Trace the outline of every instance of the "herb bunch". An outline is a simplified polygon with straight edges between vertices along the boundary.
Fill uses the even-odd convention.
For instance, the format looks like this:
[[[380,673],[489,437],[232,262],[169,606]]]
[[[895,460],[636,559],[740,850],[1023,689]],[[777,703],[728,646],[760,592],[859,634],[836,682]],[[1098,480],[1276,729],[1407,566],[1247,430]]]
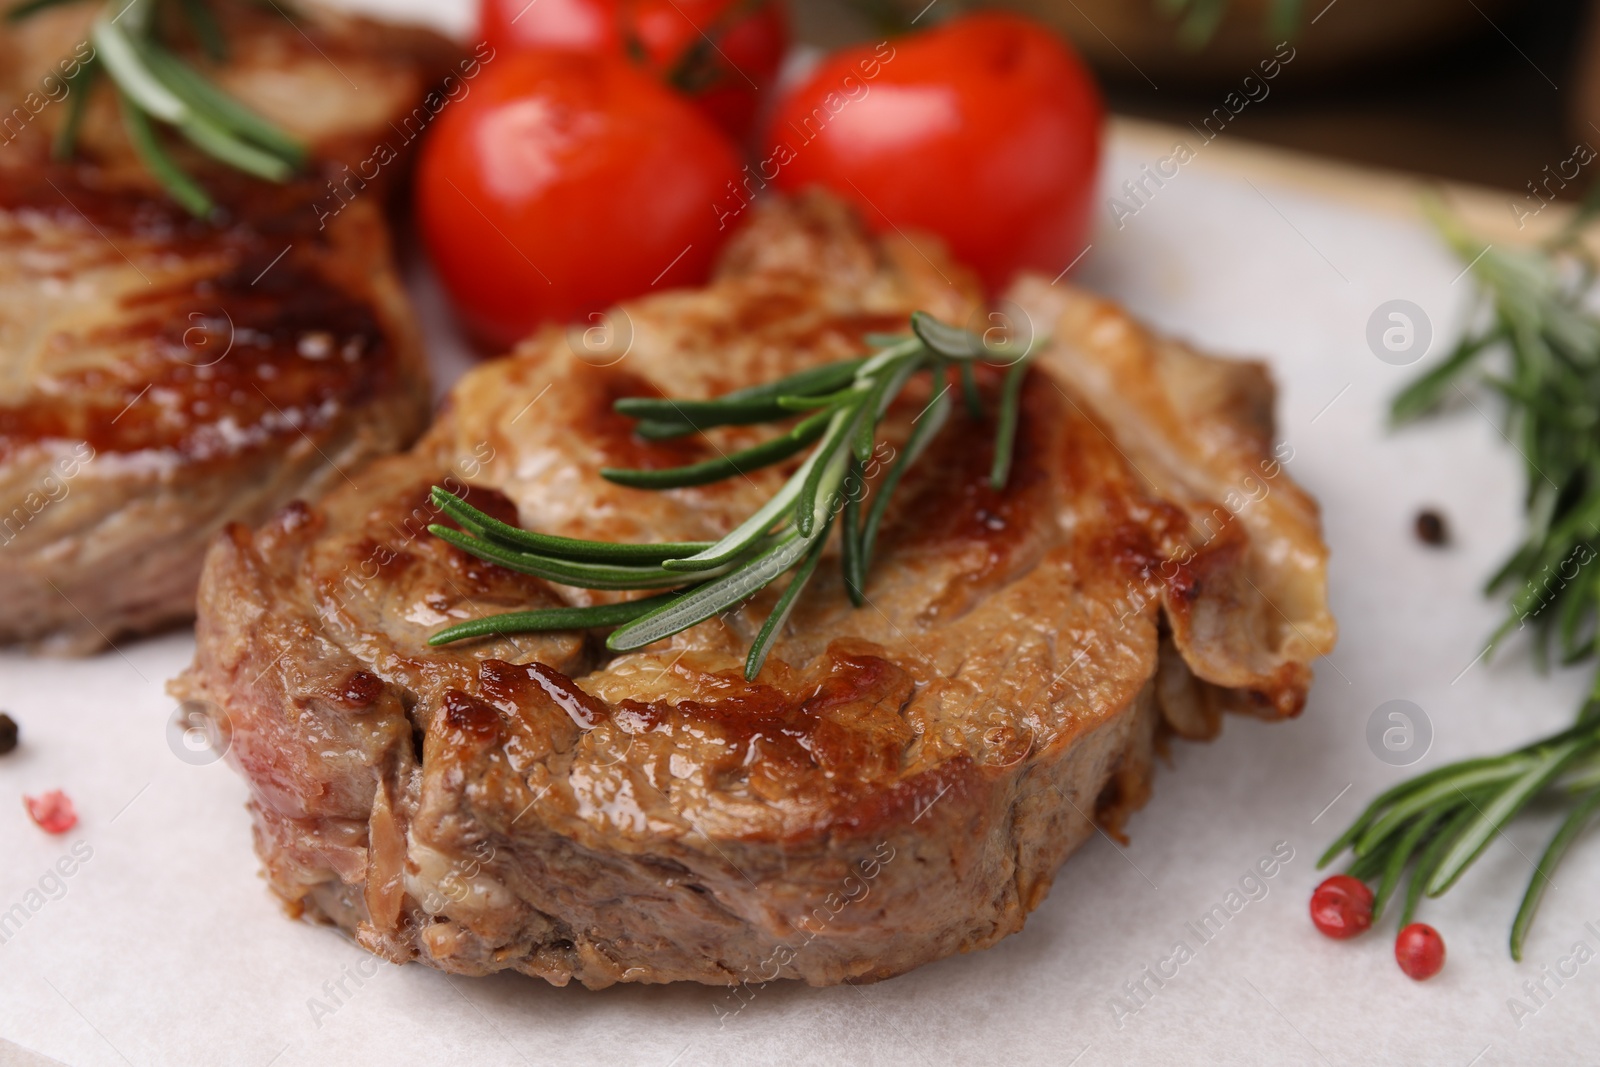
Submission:
[[[1429,208],[1451,248],[1469,265],[1487,300],[1482,323],[1463,337],[1450,355],[1395,397],[1390,414],[1397,425],[1420,418],[1454,399],[1468,400],[1462,384],[1485,386],[1504,398],[1508,436],[1526,460],[1526,530],[1523,542],[1489,581],[1485,592],[1509,594],[1509,616],[1491,637],[1490,651],[1512,632],[1529,628],[1542,664],[1553,650],[1565,665],[1595,658],[1600,627],[1600,567],[1592,567],[1600,537],[1600,319],[1589,308],[1598,270],[1581,241],[1582,229],[1600,207],[1592,198],[1559,233],[1538,247],[1518,249],[1485,248],[1433,201]],[[1600,670],[1573,727],[1503,755],[1457,762],[1406,781],[1377,797],[1319,861],[1323,867],[1349,848],[1355,857],[1348,873],[1367,882],[1376,879],[1375,920],[1411,868],[1400,924],[1407,925],[1423,894],[1434,898],[1447,891],[1511,821],[1537,800],[1567,812],[1536,866],[1511,928],[1510,952],[1518,960],[1542,896],[1564,854],[1600,808],[1600,676]],[[1489,364],[1490,354],[1503,354],[1503,363]]]
[[[115,85],[126,135],[145,166],[175,201],[196,217],[210,217],[216,205],[205,189],[175,161],[163,142],[158,126],[170,127],[201,152],[236,169],[267,181],[284,182],[307,160],[306,147],[282,129],[233,98],[165,43],[161,29],[183,20],[211,62],[225,62],[229,48],[214,13],[203,0],[111,0],[95,16],[89,36],[95,52],[68,80],[67,115],[55,137],[51,153],[61,161],[73,156],[89,89],[103,71]],[[26,0],[7,11],[7,21],[19,21],[47,8],[81,0]]]
[[[1008,482],[1024,378],[1032,348],[987,344],[977,336],[917,311],[909,335],[869,336],[870,357],[835,362],[709,400],[628,397],[615,402],[616,411],[637,420],[636,434],[649,440],[676,438],[716,427],[798,421],[761,444],[705,462],[665,470],[603,469],[601,475],[616,484],[642,489],[665,490],[708,484],[787,460],[809,449],[807,457],[769,500],[718,542],[620,544],[564,538],[528,531],[500,522],[438,486],[431,492],[435,504],[462,529],[434,524],[429,532],[477,557],[563,585],[602,590],[671,590],[620,603],[503,614],[451,626],[430,638],[433,645],[492,635],[616,626],[606,645],[618,653],[643,648],[740,605],[785,573],[794,574],[748,650],[745,678],[754,680],[818,564],[834,525],[840,526],[842,578],[853,603],[860,606],[880,527],[895,488],[946,422],[952,406],[949,370],[957,367],[969,407],[982,414],[973,367],[981,358],[1008,363],[1001,392],[990,481],[997,490]],[[919,372],[931,375],[934,394],[868,501],[865,467],[874,458],[879,424],[895,399]]]

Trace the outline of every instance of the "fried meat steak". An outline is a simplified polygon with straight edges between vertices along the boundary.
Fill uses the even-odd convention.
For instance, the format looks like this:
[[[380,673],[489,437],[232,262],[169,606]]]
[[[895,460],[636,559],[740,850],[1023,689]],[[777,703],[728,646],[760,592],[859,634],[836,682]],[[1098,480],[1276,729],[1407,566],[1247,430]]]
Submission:
[[[271,886],[293,914],[338,925],[376,954],[474,976],[511,968],[558,984],[689,981],[721,985],[789,978],[820,984],[883,978],[1019,931],[1064,859],[1101,824],[1113,829],[1147,798],[1153,749],[1163,733],[1210,737],[1227,709],[1277,720],[1302,709],[1314,659],[1333,645],[1317,509],[1272,454],[1272,384],[1259,364],[1217,360],[1149,333],[1110,303],[1039,280],[1023,280],[1011,295],[1054,338],[1025,382],[1013,473],[1004,492],[989,488],[993,424],[954,416],[898,491],[859,610],[826,558],[755,683],[743,680],[744,653],[779,591],[635,654],[607,654],[600,633],[525,635],[429,647],[440,627],[493,612],[594,602],[599,596],[496,568],[427,535],[430,485],[467,489],[478,507],[534,530],[619,541],[714,540],[767,500],[785,469],[667,493],[622,488],[598,477],[602,466],[676,466],[754,442],[761,430],[724,428],[699,438],[646,443],[610,407],[616,397],[646,393],[705,397],[860,352],[864,333],[902,329],[915,308],[965,323],[977,299],[965,273],[927,247],[870,238],[832,201],[767,203],[731,245],[711,286],[628,303],[611,324],[632,339],[598,357],[579,335],[549,331],[461,380],[440,420],[411,453],[381,460],[313,506],[292,505],[256,531],[235,524],[212,547],[203,576],[196,662],[174,687],[231,731],[228,759],[249,780],[256,844]],[[927,392],[892,409],[887,439],[902,441]],[[999,374],[982,378],[992,408]]]
[[[372,457],[406,447],[426,425],[430,397],[418,332],[393,264],[383,191],[404,170],[405,131],[425,125],[428,88],[457,64],[456,47],[434,35],[303,10],[294,24],[269,7],[239,2],[219,6],[233,55],[214,75],[228,90],[308,143],[315,159],[302,176],[282,186],[258,181],[174,148],[222,207],[215,221],[196,221],[165,196],[131,152],[107,78],[89,88],[75,159],[55,161],[50,144],[77,91],[63,79],[89,54],[88,25],[100,4],[67,4],[0,27],[0,99],[19,103],[0,118],[0,643],[25,642],[58,652],[82,652],[190,617],[205,545],[228,521],[260,522],[293,498],[314,498]],[[377,143],[398,145],[382,172],[367,164]]]

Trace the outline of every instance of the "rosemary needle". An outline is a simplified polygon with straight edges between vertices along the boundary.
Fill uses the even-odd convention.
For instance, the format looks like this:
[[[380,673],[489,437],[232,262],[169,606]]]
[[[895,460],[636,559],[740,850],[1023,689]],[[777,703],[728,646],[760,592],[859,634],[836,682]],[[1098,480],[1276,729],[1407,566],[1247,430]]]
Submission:
[[[438,646],[469,638],[509,636],[520,633],[576,630],[617,626],[634,620],[674,598],[678,594],[668,593],[620,603],[582,607],[567,607],[504,614],[457,624],[435,634],[429,640],[430,645]]]

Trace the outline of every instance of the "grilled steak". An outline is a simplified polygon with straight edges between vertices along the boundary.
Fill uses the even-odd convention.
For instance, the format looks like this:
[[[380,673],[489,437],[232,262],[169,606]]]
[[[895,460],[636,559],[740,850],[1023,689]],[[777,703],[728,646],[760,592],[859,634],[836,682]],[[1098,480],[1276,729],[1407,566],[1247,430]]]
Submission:
[[[429,396],[417,330],[393,265],[383,207],[384,186],[401,171],[402,131],[419,126],[426,89],[456,63],[454,46],[431,34],[318,15],[298,27],[268,8],[242,3],[221,9],[234,57],[216,76],[239,97],[309,142],[319,162],[285,187],[253,180],[191,154],[182,158],[223,207],[216,223],[193,220],[167,198],[131,153],[106,78],[89,92],[76,162],[52,162],[49,143],[71,102],[63,77],[90,53],[86,29],[99,4],[68,4],[0,28],[0,99],[18,103],[0,122],[0,644],[26,640],[60,652],[91,651],[123,633],[144,631],[191,616],[204,545],[228,521],[259,522],[292,498],[316,496],[373,457],[410,444],[426,423]],[[398,145],[382,172],[364,167],[378,142]]]
[[[430,485],[467,489],[477,507],[542,532],[625,541],[715,539],[779,486],[784,469],[670,493],[621,488],[598,477],[601,466],[674,466],[752,442],[758,431],[726,428],[694,441],[642,442],[610,408],[615,397],[645,393],[707,396],[859,352],[864,332],[902,328],[914,308],[965,322],[977,294],[959,267],[901,240],[870,241],[834,203],[771,202],[733,242],[712,286],[631,302],[612,324],[632,341],[595,355],[578,336],[549,331],[462,380],[440,420],[410,454],[381,460],[313,506],[293,504],[256,531],[234,524],[212,545],[202,582],[196,662],[174,687],[232,733],[228,758],[250,783],[258,853],[290,913],[338,925],[375,953],[473,976],[511,968],[558,984],[687,981],[728,985],[793,977],[815,984],[881,978],[1012,934],[1045,896],[1058,865],[1101,824],[1112,830],[1147,797],[1153,747],[1164,732],[1209,737],[1226,709],[1277,719],[1301,710],[1315,658],[1333,645],[1316,508],[1271,453],[1271,384],[1259,364],[1216,360],[1150,334],[1109,303],[1035,279],[1012,294],[1055,338],[1025,383],[1014,469],[1005,492],[988,488],[992,426],[954,417],[899,490],[860,609],[853,609],[826,559],[755,683],[743,680],[743,654],[778,592],[638,653],[609,655],[596,633],[514,636],[431,649],[425,641],[444,625],[494,612],[598,599],[476,560],[427,535]],[[926,396],[909,396],[890,421],[899,440]]]

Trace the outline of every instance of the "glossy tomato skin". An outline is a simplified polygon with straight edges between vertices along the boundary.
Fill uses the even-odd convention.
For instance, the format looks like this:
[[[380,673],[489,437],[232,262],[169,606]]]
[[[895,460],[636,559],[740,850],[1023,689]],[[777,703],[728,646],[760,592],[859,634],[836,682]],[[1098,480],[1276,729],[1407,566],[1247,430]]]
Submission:
[[[499,52],[512,53],[533,48],[566,48],[616,55],[635,61],[664,81],[683,73],[682,88],[707,115],[740,140],[749,134],[764,92],[772,86],[791,39],[782,0],[766,0],[751,10],[742,10],[747,0],[536,0],[483,0],[480,32]],[[716,48],[706,46],[705,35],[715,36]],[[699,62],[682,66],[691,53]]]
[[[857,205],[868,223],[878,228],[923,229],[942,237],[959,259],[976,269],[990,290],[1000,289],[1020,268],[1058,274],[1085,248],[1099,159],[1103,109],[1099,93],[1083,65],[1051,31],[1018,15],[979,13],[956,18],[926,33],[835,54],[780,103],[767,130],[761,175],[785,191],[820,184]]]
[[[713,204],[740,173],[741,160],[728,138],[695,109],[620,59],[548,50],[502,57],[479,77],[471,94],[442,112],[420,154],[415,189],[417,218],[432,259],[462,320],[480,344],[507,346],[545,320],[574,321],[645,290],[703,283],[727,230],[719,227]]]

